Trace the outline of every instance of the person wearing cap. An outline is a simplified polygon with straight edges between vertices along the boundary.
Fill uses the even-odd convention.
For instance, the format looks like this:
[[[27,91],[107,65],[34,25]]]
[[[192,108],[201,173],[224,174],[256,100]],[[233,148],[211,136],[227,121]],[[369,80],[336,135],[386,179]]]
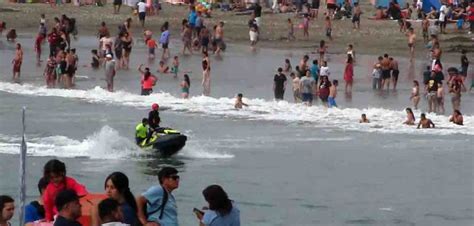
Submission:
[[[141,224],[147,226],[178,226],[178,217],[176,201],[172,191],[178,188],[180,179],[177,169],[170,167],[163,167],[158,173],[158,177],[160,185],[151,186],[147,191],[137,198],[138,216]]]
[[[148,122],[151,129],[155,130],[160,127],[160,124],[161,120],[159,114],[159,106],[157,103],[153,103],[152,105],[152,109],[149,113],[148,118]]]
[[[75,191],[67,189],[58,193],[58,194],[55,200],[55,205],[58,210],[58,215],[54,223],[54,226],[82,226],[77,220],[81,217],[82,213],[81,209],[81,205],[79,201],[79,197]]]
[[[107,85],[107,89],[109,92],[113,92],[113,80],[116,73],[115,66],[115,62],[111,54],[107,54],[106,56],[105,69],[105,76]]]

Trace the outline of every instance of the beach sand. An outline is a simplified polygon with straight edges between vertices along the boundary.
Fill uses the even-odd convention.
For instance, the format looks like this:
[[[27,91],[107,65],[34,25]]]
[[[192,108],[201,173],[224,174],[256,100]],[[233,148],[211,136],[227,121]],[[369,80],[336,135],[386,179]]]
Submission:
[[[353,44],[357,54],[380,55],[387,53],[394,56],[409,57],[406,36],[400,32],[396,21],[382,20],[370,20],[366,18],[373,16],[374,8],[368,3],[361,3],[364,14],[362,15],[361,30],[353,30],[350,19],[333,21],[333,41],[328,41],[325,36],[323,15],[321,11],[318,20],[312,20],[310,24],[310,36],[307,40],[302,37],[302,29],[297,28],[302,18],[296,18],[294,14],[263,14],[262,19],[262,24],[260,40],[258,47],[285,49],[302,49],[315,52],[320,40],[325,39],[329,48],[330,53],[344,53],[348,44]],[[47,4],[18,4],[1,2],[0,7],[0,21],[7,22],[7,30],[15,27],[20,36],[24,33],[30,34],[36,32],[39,25],[40,14],[45,13],[48,20],[48,29],[53,26],[53,18],[65,14],[77,20],[79,35],[84,34],[92,35],[96,33],[100,23],[105,20],[113,35],[119,25],[128,17],[133,17],[133,32],[135,36],[141,37],[142,29],[138,24],[138,18],[132,15],[131,8],[127,6],[123,6],[120,14],[113,14],[112,4],[106,4],[105,7],[89,6],[78,7],[68,4],[53,8]],[[249,44],[248,29],[249,15],[237,15],[233,12],[222,12],[217,9],[212,12],[212,18],[205,18],[205,24],[211,27],[219,21],[225,21],[225,40],[230,43]],[[172,38],[179,39],[182,19],[187,17],[188,7],[171,5],[165,3],[158,16],[147,16],[146,21],[146,27],[157,34],[161,25],[165,21],[170,21]],[[449,24],[448,33],[440,37],[444,61],[459,62],[460,49],[467,49],[470,53],[474,52],[474,46],[470,36],[465,31],[461,32],[454,31],[454,24]],[[420,23],[413,22],[417,36],[417,41],[416,45],[417,59],[426,59],[426,50],[423,44]],[[285,38],[287,34],[287,18],[292,18],[295,28],[296,41],[288,42]]]

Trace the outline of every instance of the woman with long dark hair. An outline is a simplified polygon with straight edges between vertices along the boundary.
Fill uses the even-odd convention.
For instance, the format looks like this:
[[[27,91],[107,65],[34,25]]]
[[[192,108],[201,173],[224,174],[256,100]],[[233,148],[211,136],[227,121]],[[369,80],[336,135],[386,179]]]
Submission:
[[[227,194],[220,185],[211,185],[206,188],[202,192],[205,199],[209,203],[208,209],[203,213],[199,211],[195,211],[197,216],[200,221],[200,226],[225,226],[229,225],[236,226],[240,226],[240,211],[235,205],[233,201],[229,199]]]
[[[185,100],[186,99],[189,97],[190,79],[189,77],[188,74],[184,74],[184,78],[180,85],[181,86],[182,96]]]
[[[105,194],[110,198],[116,200],[120,204],[123,217],[123,223],[133,226],[138,225],[137,214],[137,207],[134,196],[131,192],[129,186],[129,179],[124,173],[120,172],[114,172],[106,177],[104,184]],[[99,220],[98,214],[94,214],[95,219],[94,220],[95,225],[100,225]]]
[[[409,125],[415,125],[415,120],[416,120],[413,112],[411,108],[406,108],[407,118],[405,122],[404,123],[404,124]]]
[[[64,163],[56,159],[52,159],[45,164],[43,174],[44,172],[44,178],[49,181],[49,183],[46,188],[43,195],[43,199],[45,211],[45,220],[48,222],[53,221],[53,217],[57,212],[55,208],[55,201],[57,194],[61,191],[68,189],[74,190],[80,198],[81,197],[87,195],[87,191],[83,185],[78,183],[76,180],[70,177],[66,176],[66,167]]]

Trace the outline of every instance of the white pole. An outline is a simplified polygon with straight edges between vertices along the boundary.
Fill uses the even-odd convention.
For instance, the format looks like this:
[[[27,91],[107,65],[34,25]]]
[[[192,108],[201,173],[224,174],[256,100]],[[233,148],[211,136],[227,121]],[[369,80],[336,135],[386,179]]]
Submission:
[[[20,203],[19,218],[20,226],[24,226],[24,212],[26,193],[26,182],[25,178],[26,166],[26,160],[27,148],[25,140],[25,117],[26,107],[23,107],[22,112],[22,138],[20,154]]]

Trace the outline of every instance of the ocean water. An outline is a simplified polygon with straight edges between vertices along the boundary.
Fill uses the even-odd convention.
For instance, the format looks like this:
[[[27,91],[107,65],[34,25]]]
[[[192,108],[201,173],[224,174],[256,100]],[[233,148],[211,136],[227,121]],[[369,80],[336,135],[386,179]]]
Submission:
[[[154,94],[146,97],[139,96],[139,75],[135,68],[140,62],[147,63],[146,50],[140,39],[135,43],[130,71],[119,71],[115,83],[117,92],[109,93],[104,90],[103,71],[94,71],[84,67],[79,68],[76,90],[46,89],[41,75],[43,68],[35,67],[30,36],[22,35],[20,40],[26,48],[21,84],[9,83],[13,45],[4,41],[0,45],[0,169],[2,173],[0,192],[18,197],[18,155],[21,136],[21,106],[27,106],[27,132],[28,156],[27,169],[28,199],[37,197],[36,183],[40,176],[43,163],[54,157],[66,162],[69,174],[85,184],[91,192],[102,192],[105,177],[113,171],[123,171],[129,176],[133,193],[138,194],[157,183],[156,174],[161,166],[170,165],[178,168],[182,177],[179,190],[174,191],[178,201],[180,225],[197,225],[191,208],[205,206],[201,191],[208,185],[216,183],[222,185],[239,206],[243,225],[474,225],[473,145],[474,125],[474,103],[472,94],[463,93],[462,106],[465,126],[457,126],[448,122],[451,105],[446,97],[446,115],[428,114],[439,129],[419,130],[402,124],[405,118],[404,108],[411,106],[409,98],[412,79],[421,80],[422,59],[411,67],[405,59],[400,59],[401,73],[397,92],[380,93],[371,91],[370,65],[377,56],[358,55],[354,91],[351,97],[344,96],[342,78],[343,54],[330,54],[331,79],[340,79],[338,109],[326,109],[317,102],[313,108],[293,103],[291,93],[287,92],[285,98],[289,101],[277,102],[272,100],[272,81],[276,68],[282,66],[284,58],[291,58],[294,67],[305,52],[263,49],[251,54],[247,46],[231,45],[222,58],[211,57],[212,95],[207,97],[200,96],[200,56],[181,56],[181,71],[191,71],[191,98],[185,101],[179,97],[179,81],[168,75],[158,75],[159,81]],[[168,159],[156,159],[138,149],[133,142],[134,128],[155,101],[160,104],[163,124],[180,130],[189,137],[188,143],[178,155]],[[89,62],[89,51],[96,46],[94,37],[81,37],[74,45],[79,51],[81,65]],[[241,110],[233,110],[233,97],[240,92],[244,94],[244,101],[251,106]],[[358,119],[363,112],[371,119],[371,124],[359,124]],[[172,53],[176,53],[181,44],[176,40],[172,45]],[[426,107],[426,101],[422,100],[416,118]],[[156,68],[158,62],[154,62],[150,68]]]

